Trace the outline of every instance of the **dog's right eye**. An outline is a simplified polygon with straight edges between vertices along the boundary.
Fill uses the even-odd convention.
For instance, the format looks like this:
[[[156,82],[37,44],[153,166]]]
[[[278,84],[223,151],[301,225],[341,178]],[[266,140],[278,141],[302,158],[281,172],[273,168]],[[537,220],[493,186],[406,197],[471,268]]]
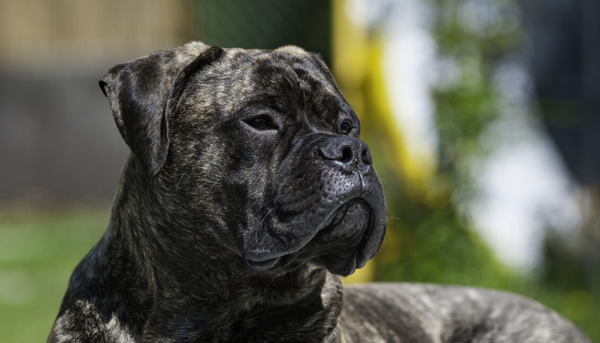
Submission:
[[[274,129],[273,121],[269,118],[260,116],[262,117],[257,117],[247,120],[246,123],[258,130],[269,130]]]

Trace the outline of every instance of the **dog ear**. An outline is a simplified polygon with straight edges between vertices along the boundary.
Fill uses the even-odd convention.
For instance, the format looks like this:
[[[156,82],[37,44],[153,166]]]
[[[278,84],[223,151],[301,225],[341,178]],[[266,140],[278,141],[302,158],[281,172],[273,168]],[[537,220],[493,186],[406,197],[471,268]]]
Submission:
[[[201,43],[193,42],[172,50],[159,51],[123,64],[116,65],[107,72],[99,82],[100,87],[107,98],[119,131],[134,155],[146,170],[148,178],[154,177],[164,165],[167,156],[174,115],[179,99],[188,81],[192,75],[224,54],[223,49],[215,46],[209,47]]]

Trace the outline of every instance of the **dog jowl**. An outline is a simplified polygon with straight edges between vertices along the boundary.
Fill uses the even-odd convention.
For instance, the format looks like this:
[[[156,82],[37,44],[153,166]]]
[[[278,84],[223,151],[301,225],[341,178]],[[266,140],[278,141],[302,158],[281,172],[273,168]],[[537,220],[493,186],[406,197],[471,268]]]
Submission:
[[[74,272],[49,341],[113,341],[122,342],[145,341],[320,341],[332,337],[341,308],[341,288],[338,275],[350,275],[375,255],[384,237],[386,216],[384,195],[367,146],[359,137],[361,124],[337,87],[325,64],[316,56],[292,45],[272,51],[217,48],[192,42],[172,50],[160,51],[112,68],[100,81],[118,128],[132,153],[123,169],[108,230]]]

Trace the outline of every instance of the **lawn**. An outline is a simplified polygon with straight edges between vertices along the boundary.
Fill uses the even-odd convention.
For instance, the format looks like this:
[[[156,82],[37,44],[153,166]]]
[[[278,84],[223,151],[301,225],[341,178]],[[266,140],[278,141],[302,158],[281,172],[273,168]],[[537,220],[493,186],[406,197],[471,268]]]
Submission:
[[[46,214],[19,213],[15,214],[0,213],[0,342],[26,343],[31,342],[45,342],[58,310],[72,271],[77,264],[101,236],[109,220],[110,209],[100,210],[83,210]]]

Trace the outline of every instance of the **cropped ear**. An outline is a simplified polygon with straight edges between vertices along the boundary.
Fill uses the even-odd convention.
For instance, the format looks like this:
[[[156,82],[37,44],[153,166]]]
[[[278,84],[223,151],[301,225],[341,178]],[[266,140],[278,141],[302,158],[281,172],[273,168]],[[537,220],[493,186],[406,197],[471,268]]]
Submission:
[[[159,51],[123,64],[116,65],[107,72],[98,83],[108,100],[117,126],[123,138],[135,156],[145,169],[149,179],[155,176],[165,164],[175,112],[180,97],[191,76],[223,55],[224,50],[216,46],[210,47],[196,41],[171,50]]]

